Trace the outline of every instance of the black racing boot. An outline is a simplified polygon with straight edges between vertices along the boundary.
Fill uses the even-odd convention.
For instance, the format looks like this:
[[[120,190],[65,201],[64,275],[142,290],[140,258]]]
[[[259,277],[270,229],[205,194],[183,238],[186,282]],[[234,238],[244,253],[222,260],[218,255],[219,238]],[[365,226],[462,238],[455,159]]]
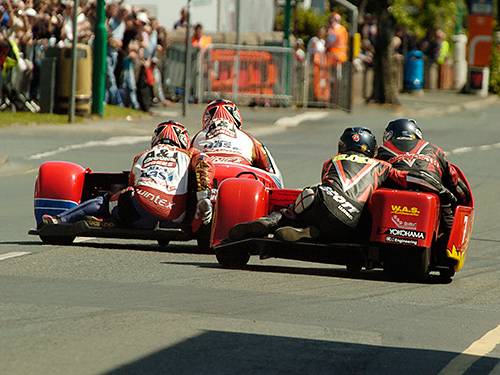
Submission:
[[[313,239],[319,237],[319,229],[313,226],[310,226],[306,228],[297,228],[289,226],[285,226],[277,229],[274,234],[274,238],[282,241],[291,242],[295,242],[299,241],[303,239]]]
[[[238,224],[231,228],[229,232],[229,238],[234,241],[237,241],[249,238],[257,238],[265,236],[271,233],[278,227],[278,223],[282,217],[282,214],[278,212],[274,212],[271,214],[249,222],[243,223]]]

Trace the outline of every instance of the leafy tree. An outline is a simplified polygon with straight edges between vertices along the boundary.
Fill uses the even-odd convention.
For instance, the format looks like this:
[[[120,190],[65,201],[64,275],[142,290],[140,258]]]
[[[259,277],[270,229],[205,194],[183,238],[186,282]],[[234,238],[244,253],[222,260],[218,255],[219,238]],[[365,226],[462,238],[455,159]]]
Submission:
[[[292,23],[291,27],[292,29],[292,34],[297,38],[302,38],[306,46],[312,37],[316,35],[318,29],[326,25],[328,18],[328,14],[319,12],[313,8],[305,9],[301,6],[296,6],[293,8]],[[283,30],[284,20],[284,14],[280,13],[276,18],[275,23],[277,30]]]

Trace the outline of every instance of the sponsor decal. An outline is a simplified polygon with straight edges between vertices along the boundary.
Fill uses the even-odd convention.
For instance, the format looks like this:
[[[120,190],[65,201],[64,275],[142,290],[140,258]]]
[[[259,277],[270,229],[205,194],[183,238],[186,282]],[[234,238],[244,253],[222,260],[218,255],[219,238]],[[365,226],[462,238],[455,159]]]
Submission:
[[[243,157],[235,156],[226,156],[210,155],[210,157],[214,163],[242,163],[244,159],[245,163],[246,161]]]
[[[178,154],[176,151],[174,152],[168,148],[162,148],[158,149],[151,149],[145,157],[143,163],[143,169],[152,165],[160,165],[170,167],[175,167],[178,158]]]
[[[401,218],[396,215],[391,216],[391,220],[398,228],[402,229],[415,230],[417,227],[417,223],[406,221],[402,220]]]
[[[439,168],[438,162],[429,156],[413,153],[404,153],[391,158],[389,160],[390,163],[393,164],[397,162],[403,162],[411,166],[412,166],[415,161],[418,160],[422,160],[428,163],[433,165],[437,168]]]
[[[161,198],[159,194],[157,195],[147,191],[137,188],[136,188],[135,192],[139,195],[148,200],[152,203],[161,207],[165,207],[169,209],[173,209],[171,208],[176,204],[165,199]]]
[[[404,238],[400,238],[396,237],[386,236],[385,239],[386,242],[390,243],[401,244],[405,244],[417,246],[418,242],[417,240],[408,239]]]
[[[339,161],[346,160],[362,164],[375,164],[377,161],[368,157],[352,154],[351,155],[343,154],[339,154],[334,157],[332,161],[334,162]]]
[[[203,151],[206,152],[213,152],[220,149],[222,151],[228,152],[228,150],[231,150],[231,152],[241,152],[241,148],[231,142],[230,141],[217,139],[217,140],[212,141],[201,142],[199,143],[203,144]]]
[[[217,121],[212,123],[209,127],[206,135],[206,139],[210,139],[215,137],[219,135],[225,135],[232,138],[236,138],[236,131],[235,127],[233,123],[229,121]]]
[[[339,194],[339,193],[328,186],[320,186],[319,188],[323,190],[326,194],[332,197],[335,202],[339,203],[337,209],[346,215],[349,219],[353,220],[353,214],[360,212],[355,206],[348,202],[346,198]]]
[[[424,232],[410,230],[395,228],[378,228],[379,232],[379,233],[386,234],[392,236],[406,237],[407,238],[422,239],[422,240],[426,238],[426,233]]]
[[[418,216],[420,215],[420,212],[417,207],[411,207],[395,205],[391,205],[391,213],[397,214],[399,215]]]

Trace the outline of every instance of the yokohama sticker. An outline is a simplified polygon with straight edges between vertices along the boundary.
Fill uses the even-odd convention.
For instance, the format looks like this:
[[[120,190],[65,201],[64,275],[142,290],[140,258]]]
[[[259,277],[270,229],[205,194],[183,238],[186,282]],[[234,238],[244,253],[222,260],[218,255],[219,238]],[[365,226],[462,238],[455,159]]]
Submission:
[[[415,239],[422,239],[422,240],[426,238],[426,233],[424,232],[410,230],[395,228],[379,228],[379,232],[381,232],[388,235]]]

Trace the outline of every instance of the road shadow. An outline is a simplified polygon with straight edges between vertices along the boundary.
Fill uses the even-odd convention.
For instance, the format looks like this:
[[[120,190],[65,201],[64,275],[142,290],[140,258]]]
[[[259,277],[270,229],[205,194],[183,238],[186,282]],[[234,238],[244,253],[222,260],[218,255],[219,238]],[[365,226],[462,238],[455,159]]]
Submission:
[[[174,242],[165,247],[160,245],[155,241],[143,240],[145,243],[135,243],[141,240],[134,240],[134,243],[118,243],[110,242],[113,240],[100,238],[95,240],[93,239],[87,239],[83,242],[77,241],[67,245],[56,245],[46,244],[40,241],[20,241],[0,242],[0,245],[36,246],[50,247],[59,246],[66,246],[88,248],[92,248],[116,250],[125,250],[146,251],[157,252],[174,253],[197,254],[215,254],[211,251],[202,249],[195,245],[186,244],[181,242]]]
[[[336,266],[317,268],[319,267],[304,267],[282,266],[270,265],[250,264],[238,269],[230,269],[236,272],[281,273],[279,274],[301,275],[329,277],[375,281],[420,284],[449,284],[453,280],[449,278],[443,278],[437,275],[431,274],[425,282],[413,280],[409,280],[400,278],[392,278],[381,269],[363,270],[358,273],[351,273],[341,266]],[[225,268],[217,263],[214,255],[214,263],[180,262],[171,261],[162,263],[166,264],[187,265],[203,268]]]
[[[106,375],[173,374],[221,375],[248,374],[332,374],[339,375],[368,374],[379,375],[402,374],[409,375],[438,374],[458,353],[444,351],[404,348],[343,342],[277,336],[216,331],[206,331],[199,335],[169,347],[105,373]],[[476,374],[489,374],[500,361],[498,358],[468,356],[473,365],[459,373]]]

